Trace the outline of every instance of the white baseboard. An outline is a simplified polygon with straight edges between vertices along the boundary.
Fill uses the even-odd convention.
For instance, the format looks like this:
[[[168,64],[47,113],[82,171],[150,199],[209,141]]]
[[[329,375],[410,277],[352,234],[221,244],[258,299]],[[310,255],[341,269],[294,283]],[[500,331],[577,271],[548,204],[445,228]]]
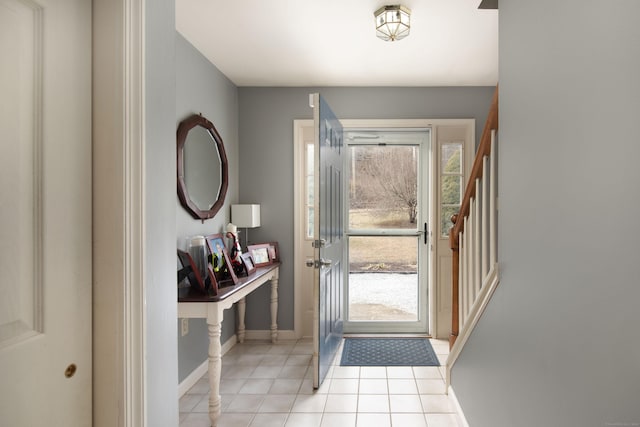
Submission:
[[[469,427],[469,425],[466,419],[463,411],[451,386],[449,386],[448,389],[448,394],[456,410],[456,415],[458,419],[458,423],[462,426],[465,427]]]
[[[179,384],[178,389],[178,399],[188,392],[187,391],[193,387],[196,383],[208,370],[208,359],[206,359],[195,369]],[[237,341],[237,336],[233,334],[222,346],[221,352],[223,356],[236,345]]]
[[[208,360],[206,360],[190,373],[178,386],[178,398],[180,398],[188,392],[197,382],[208,370]]]
[[[245,340],[264,340],[271,341],[271,330],[245,330]],[[278,330],[278,340],[293,340],[297,339],[296,336],[295,331],[291,330]]]

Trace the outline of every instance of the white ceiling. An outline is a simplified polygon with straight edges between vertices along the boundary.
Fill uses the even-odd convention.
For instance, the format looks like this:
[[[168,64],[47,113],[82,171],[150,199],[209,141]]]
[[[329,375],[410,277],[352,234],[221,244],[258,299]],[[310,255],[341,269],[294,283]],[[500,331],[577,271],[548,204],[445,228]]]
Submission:
[[[238,86],[490,86],[498,83],[498,10],[477,10],[480,0],[403,0],[402,4],[412,9],[410,35],[401,41],[385,42],[376,37],[373,12],[382,5],[398,3],[393,1],[362,0],[176,0],[176,29]]]

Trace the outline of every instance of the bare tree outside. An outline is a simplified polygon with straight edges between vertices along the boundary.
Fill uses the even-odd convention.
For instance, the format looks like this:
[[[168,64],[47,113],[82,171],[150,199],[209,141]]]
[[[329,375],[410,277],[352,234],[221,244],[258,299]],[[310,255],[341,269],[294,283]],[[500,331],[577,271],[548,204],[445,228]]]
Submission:
[[[354,146],[351,182],[351,207],[369,209],[374,213],[376,209],[388,214],[390,210],[403,213],[404,219],[395,225],[399,228],[411,228],[415,227],[417,212],[417,183],[418,151],[416,147],[408,146]]]

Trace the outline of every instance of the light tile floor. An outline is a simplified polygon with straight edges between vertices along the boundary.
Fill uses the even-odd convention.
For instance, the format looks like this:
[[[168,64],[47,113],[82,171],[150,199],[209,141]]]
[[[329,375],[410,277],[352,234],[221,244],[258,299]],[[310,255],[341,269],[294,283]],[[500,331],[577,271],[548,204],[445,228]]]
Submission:
[[[218,427],[386,427],[460,427],[454,406],[445,392],[444,367],[340,367],[341,348],[325,380],[317,391],[313,391],[311,362],[312,344],[310,340],[303,339],[298,341],[281,341],[275,344],[259,341],[249,341],[235,346],[223,356],[221,385],[222,411]],[[180,400],[180,427],[209,427],[208,408],[208,376],[204,375]],[[430,340],[443,366],[448,353],[448,342],[444,340]]]

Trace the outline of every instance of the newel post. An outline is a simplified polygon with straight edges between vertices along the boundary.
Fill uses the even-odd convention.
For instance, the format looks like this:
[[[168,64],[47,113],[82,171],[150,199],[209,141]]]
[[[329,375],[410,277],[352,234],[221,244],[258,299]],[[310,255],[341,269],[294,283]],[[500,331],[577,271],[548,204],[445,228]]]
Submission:
[[[452,251],[452,322],[451,333],[449,339],[450,348],[452,348],[459,334],[459,241],[457,233],[454,232],[455,226],[458,219],[458,214],[454,214],[451,219],[453,225],[449,235],[450,243],[450,247]]]

